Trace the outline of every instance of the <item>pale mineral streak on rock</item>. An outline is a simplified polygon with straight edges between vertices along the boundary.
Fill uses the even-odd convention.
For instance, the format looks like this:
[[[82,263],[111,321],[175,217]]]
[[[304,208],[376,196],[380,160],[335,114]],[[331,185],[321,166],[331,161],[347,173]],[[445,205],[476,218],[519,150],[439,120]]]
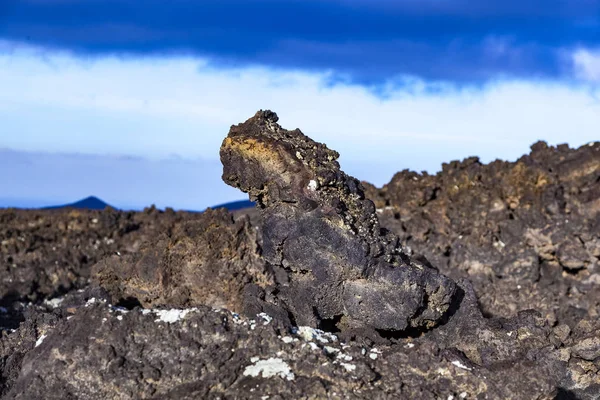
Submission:
[[[35,347],[37,347],[41,345],[46,338],[47,336],[46,334],[42,334],[37,340],[35,344]]]

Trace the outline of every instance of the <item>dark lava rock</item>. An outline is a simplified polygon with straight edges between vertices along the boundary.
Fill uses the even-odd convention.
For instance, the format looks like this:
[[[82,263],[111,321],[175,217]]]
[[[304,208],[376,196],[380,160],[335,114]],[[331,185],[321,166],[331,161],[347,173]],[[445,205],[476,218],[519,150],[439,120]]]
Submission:
[[[501,399],[508,398],[549,399],[564,393],[584,399],[598,398],[597,326],[582,330],[574,344],[551,345],[552,332],[535,313],[522,313],[509,320],[491,322],[483,319],[472,298],[443,326],[422,337],[375,346],[354,341],[342,342],[333,334],[306,327],[289,330],[285,325],[263,313],[250,320],[230,312],[202,306],[185,309],[126,309],[112,306],[101,296],[90,298],[91,292],[69,296],[53,311],[32,310],[26,321],[16,332],[0,337],[0,354],[3,360],[3,399],[121,399],[266,398],[405,398],[442,399],[481,398]],[[472,296],[465,285],[465,300]]]
[[[487,165],[481,164],[477,158],[444,164],[442,172],[434,175],[403,171],[395,175],[390,183],[379,190],[366,183],[367,196],[376,202],[381,223],[400,237],[404,248],[424,255],[445,274],[455,279],[467,278],[472,282],[484,315],[510,317],[520,310],[537,309],[550,324],[566,324],[573,328],[582,318],[598,319],[600,312],[600,141],[575,149],[570,149],[566,146],[550,147],[541,141],[532,146],[532,152],[514,162],[496,161]]]
[[[125,255],[113,255],[99,262],[93,269],[93,279],[110,293],[114,303],[126,303],[130,300],[145,307],[167,306],[174,307],[186,307],[202,305],[225,308],[238,312],[244,311],[244,295],[254,295],[246,289],[252,284],[262,287],[272,284],[272,279],[259,255],[256,231],[250,224],[248,218],[241,218],[236,221],[225,209],[213,210],[208,209],[194,220],[175,225],[171,232],[159,234],[154,240],[143,245],[138,252]]]
[[[232,127],[221,148],[221,160],[224,166],[223,178],[225,182],[250,194],[250,199],[257,202],[262,214],[263,257],[273,271],[275,284],[269,294],[270,300],[286,309],[298,324],[320,326],[329,321],[338,329],[365,328],[394,332],[403,331],[410,327],[429,328],[435,326],[449,308],[455,291],[454,283],[425,264],[413,262],[401,249],[396,236],[380,228],[373,203],[365,197],[360,183],[340,170],[337,153],[305,136],[300,130],[288,131],[278,126],[276,113],[261,111],[244,123]]]
[[[339,170],[336,153],[296,132],[280,129],[272,112],[260,112],[246,123],[233,127],[222,148],[225,180],[249,192],[259,207],[250,216],[218,210],[199,214],[164,212],[123,213],[115,211],[0,211],[2,251],[0,298],[0,395],[2,399],[280,399],[295,398],[318,399],[600,399],[600,321],[598,317],[598,232],[600,143],[574,150],[535,144],[532,154],[514,163],[496,162],[486,166],[474,159],[451,163],[437,176],[401,172],[382,190],[366,184],[366,199],[359,183]]]
[[[178,222],[196,218],[197,214],[178,212],[168,209],[164,212],[152,207],[140,212],[124,212],[108,208],[100,211],[63,209],[55,210],[34,210],[0,209],[0,306],[6,306],[17,300],[38,302],[42,300],[64,294],[73,289],[83,288],[88,286],[91,266],[107,256],[113,254],[125,255],[138,252],[141,244],[155,238],[161,233],[169,233]]]

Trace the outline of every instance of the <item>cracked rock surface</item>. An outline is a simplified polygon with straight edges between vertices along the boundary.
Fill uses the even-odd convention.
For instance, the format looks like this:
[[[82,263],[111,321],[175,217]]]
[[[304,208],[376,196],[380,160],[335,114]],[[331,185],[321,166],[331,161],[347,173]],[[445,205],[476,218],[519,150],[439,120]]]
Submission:
[[[241,218],[236,221],[225,209],[215,210],[210,209],[191,220],[177,224],[168,232],[158,234],[154,241],[143,244],[138,252],[125,255],[113,255],[102,260],[92,268],[93,280],[108,291],[116,303],[132,301],[145,307],[167,306],[172,307],[187,307],[201,305],[220,307],[239,312],[244,310],[245,297],[254,295],[246,288],[252,283],[258,288],[271,284],[272,279],[258,253],[256,232],[250,224],[248,218]]]
[[[288,131],[279,126],[277,115],[270,111],[261,111],[244,123],[232,127],[221,148],[221,160],[224,167],[223,178],[225,182],[250,194],[250,199],[258,202],[262,216],[262,255],[273,272],[275,283],[267,293],[269,301],[284,308],[299,325],[319,326],[327,321],[337,322],[337,329],[366,328],[389,331],[403,331],[410,327],[432,328],[449,309],[456,289],[454,283],[427,265],[414,262],[401,250],[396,236],[380,228],[373,203],[365,197],[360,182],[342,172],[337,161],[339,155],[322,144],[313,141],[298,130]]]
[[[222,147],[225,181],[248,192],[259,207],[233,215],[222,209],[199,214],[149,210],[139,213],[52,210],[42,211],[0,210],[2,254],[0,293],[0,399],[230,399],[346,398],[455,399],[600,399],[600,322],[598,316],[598,213],[600,202],[600,142],[574,150],[537,143],[530,154],[513,163],[499,161],[484,166],[474,159],[450,163],[436,177],[402,171],[382,190],[360,183],[339,170],[336,153],[299,132],[281,129],[274,114],[262,111],[244,123],[233,127]]]
[[[67,209],[47,210],[36,210],[0,209],[0,306],[5,306],[14,300],[31,301],[40,301],[46,298],[55,297],[74,289],[80,289],[88,286],[91,267],[106,256],[117,253],[124,255],[138,252],[141,245],[160,234],[168,234],[175,225],[183,220],[190,221],[198,216],[194,214],[168,210],[162,212],[151,206],[141,212],[123,212],[109,208],[99,211]]]
[[[565,144],[554,148],[540,142],[533,145],[531,153],[514,162],[495,161],[484,166],[476,157],[446,164],[437,175],[421,174],[405,170],[396,174],[390,183],[379,189],[367,184],[367,195],[376,203],[381,224],[400,236],[403,247],[424,255],[444,273],[455,279],[468,278],[473,284],[483,312],[489,316],[509,317],[521,310],[536,309],[552,324],[566,324],[572,331],[581,319],[598,319],[600,312],[600,141],[570,150]]]

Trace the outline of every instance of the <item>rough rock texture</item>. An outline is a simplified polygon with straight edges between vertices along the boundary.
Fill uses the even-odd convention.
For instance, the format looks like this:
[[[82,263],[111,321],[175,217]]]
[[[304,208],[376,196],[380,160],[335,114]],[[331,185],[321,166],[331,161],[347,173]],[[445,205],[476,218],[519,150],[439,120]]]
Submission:
[[[137,252],[141,244],[163,232],[169,232],[176,223],[182,220],[194,218],[195,214],[169,211],[162,212],[152,207],[140,212],[123,212],[108,208],[102,211],[88,211],[68,209],[52,210],[22,210],[10,209],[0,210],[0,306],[5,306],[14,300],[37,301],[63,294],[70,290],[87,286],[91,266],[106,256],[117,252],[123,255]]]
[[[221,148],[221,159],[224,166],[223,178],[225,182],[248,193],[262,210],[263,257],[273,271],[275,283],[267,294],[269,301],[286,309],[298,324],[319,326],[328,321],[338,329],[365,328],[388,331],[403,331],[410,327],[429,328],[435,326],[449,309],[456,289],[452,282],[427,265],[414,262],[401,250],[396,236],[380,228],[373,203],[365,197],[360,183],[340,170],[337,160],[339,155],[322,144],[313,141],[298,130],[288,131],[278,126],[276,113],[261,111],[244,123],[232,127]]]
[[[375,201],[383,225],[400,236],[403,246],[424,255],[445,274],[454,278],[468,278],[473,284],[483,311],[487,315],[510,317],[520,310],[536,309],[552,324],[567,324],[572,330],[582,318],[598,319],[600,311],[600,143],[596,142],[575,150],[563,145],[553,148],[540,141],[532,146],[532,153],[514,162],[497,161],[483,166],[476,157],[444,165],[442,171],[435,176],[405,171],[396,174],[390,183],[380,190],[366,183],[368,196]]]
[[[233,127],[223,147],[224,178],[248,191],[261,205],[250,217],[215,210],[199,215],[148,210],[143,213],[0,210],[2,251],[0,298],[0,398],[7,399],[192,399],[196,398],[275,399],[299,398],[504,399],[600,399],[600,322],[598,316],[598,224],[600,143],[574,150],[535,145],[532,154],[514,163],[496,162],[484,167],[474,159],[449,164],[436,177],[401,172],[382,190],[366,185],[383,225],[400,237],[380,229],[371,204],[362,194],[361,185],[338,170],[335,153],[298,132],[279,129],[271,112],[261,112],[244,124]],[[446,311],[428,310],[436,296],[422,296],[430,279],[451,296]],[[373,295],[358,307],[343,294],[354,290],[354,280]],[[413,314],[411,303],[393,307],[394,300],[422,302],[422,311]],[[438,274],[424,257],[404,253],[421,253],[452,280]],[[399,325],[389,326],[394,314],[401,316]],[[90,264],[103,257],[90,277]],[[385,301],[392,309],[378,308]]]
[[[339,398],[506,399],[598,398],[598,336],[592,332],[599,326],[585,328],[563,343],[560,332],[552,331],[533,313],[522,313],[509,320],[485,321],[478,312],[475,302],[469,302],[443,327],[444,331],[376,346],[356,341],[343,343],[334,335],[307,327],[292,329],[265,314],[249,319],[225,310],[217,310],[203,306],[190,309],[127,309],[111,306],[100,291],[89,291],[66,296],[55,309],[32,308],[27,319],[15,333],[0,337],[0,354],[12,354],[3,367],[2,399],[121,399],[266,398]]]
[[[110,293],[115,303],[132,301],[145,307],[167,306],[176,307],[187,307],[199,305],[209,305],[215,307],[223,307],[236,312],[244,311],[244,295],[253,295],[246,290],[250,283],[257,284],[263,287],[271,283],[272,279],[258,253],[258,245],[256,231],[250,225],[248,218],[241,218],[236,221],[225,209],[213,210],[209,209],[192,221],[175,225],[171,232],[161,234],[153,241],[141,246],[138,252],[125,255],[112,255],[99,262],[93,269],[93,279]]]

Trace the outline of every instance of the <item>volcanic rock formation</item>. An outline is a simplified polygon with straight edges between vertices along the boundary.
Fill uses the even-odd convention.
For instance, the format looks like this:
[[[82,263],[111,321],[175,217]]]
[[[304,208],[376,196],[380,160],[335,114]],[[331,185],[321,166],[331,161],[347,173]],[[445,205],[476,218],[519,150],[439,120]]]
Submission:
[[[270,111],[259,111],[255,116],[242,124],[232,127],[221,148],[221,159],[224,167],[223,178],[225,182],[248,193],[262,210],[263,257],[273,272],[276,281],[270,296],[271,301],[287,309],[298,324],[314,326],[338,322],[337,329],[368,328],[384,331],[402,331],[408,328],[432,328],[448,310],[456,292],[454,283],[425,264],[412,261],[400,248],[398,237],[381,228],[372,201],[366,199],[360,182],[342,172],[337,161],[338,153],[310,139],[299,130],[290,131],[280,128],[276,114]]]
[[[542,141],[532,145],[532,151],[515,162],[498,161],[485,165],[475,157],[442,165],[442,171],[435,175],[421,174],[405,170],[396,174],[390,183],[379,189],[365,183],[368,197],[376,203],[381,224],[398,235],[404,248],[424,255],[445,274],[455,279],[468,278],[473,284],[483,311],[486,315],[509,317],[521,310],[536,309],[551,324],[563,324],[574,330],[581,319],[598,319],[600,315],[600,152],[600,142],[591,143],[574,150],[563,144],[552,148]]]
[[[263,288],[271,283],[271,277],[257,251],[257,240],[255,230],[251,227],[247,218],[241,218],[235,221],[225,209],[209,210],[192,220],[177,224],[168,232],[160,234],[151,242],[145,243],[138,252],[125,255],[115,254],[102,260],[93,267],[93,279],[110,293],[114,302],[126,304],[132,302],[148,308],[161,306],[178,307],[186,307],[204,305],[236,311],[243,311],[246,303],[253,301],[253,293],[248,291],[250,283]]]
[[[282,130],[274,113],[262,111],[243,124],[233,126],[222,147],[225,181],[248,192],[259,206],[250,216],[218,210],[195,214],[150,209],[140,213],[107,211],[0,211],[0,398],[5,399],[180,399],[211,398],[270,399],[296,398],[369,399],[377,398],[426,399],[600,399],[599,253],[600,142],[574,150],[537,143],[531,154],[513,163],[498,161],[486,166],[473,159],[448,164],[436,177],[403,171],[381,190],[366,184],[366,199],[361,184],[338,169],[337,154],[299,132]],[[441,269],[439,274],[426,259]]]

